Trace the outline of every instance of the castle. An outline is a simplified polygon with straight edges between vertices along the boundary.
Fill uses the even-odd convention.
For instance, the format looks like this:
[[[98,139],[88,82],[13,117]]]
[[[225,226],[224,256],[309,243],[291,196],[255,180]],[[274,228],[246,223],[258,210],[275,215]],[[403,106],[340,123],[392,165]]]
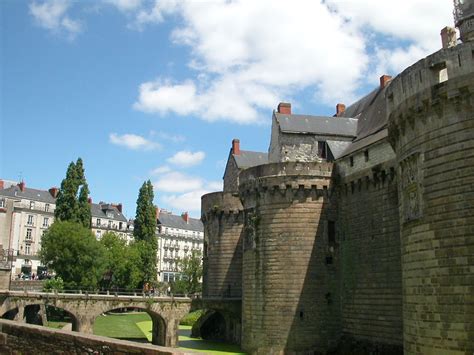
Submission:
[[[241,150],[239,140],[233,140],[224,176],[224,191],[202,196],[202,219],[204,226],[204,298],[229,300],[229,311],[211,311],[200,320],[201,334],[239,342],[244,350],[253,354],[366,353],[379,354],[473,354],[474,348],[474,0],[455,1],[455,20],[460,32],[459,44],[454,29],[446,28],[441,32],[443,48],[409,67],[393,79],[385,75],[381,77],[379,87],[348,107],[338,103],[334,117],[298,115],[292,113],[290,103],[281,103],[272,118],[271,141],[268,154]]]

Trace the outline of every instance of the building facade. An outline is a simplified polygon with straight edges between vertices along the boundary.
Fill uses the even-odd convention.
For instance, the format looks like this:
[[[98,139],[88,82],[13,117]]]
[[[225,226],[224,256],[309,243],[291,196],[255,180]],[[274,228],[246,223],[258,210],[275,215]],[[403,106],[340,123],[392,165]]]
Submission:
[[[460,30],[461,43],[457,43],[454,29],[442,29],[443,49],[417,62],[394,78],[383,74],[377,88],[351,105],[338,104],[335,116],[327,117],[293,114],[289,103],[282,103],[274,113],[267,162],[238,169],[234,161],[240,152],[234,141],[224,177],[224,191],[202,196],[202,219],[204,223],[204,297],[231,302],[241,299],[241,311],[238,318],[222,309],[207,313],[201,323],[206,326],[206,316],[213,320],[213,328],[224,329],[220,335],[228,340],[238,339],[244,351],[253,354],[364,353],[383,354],[469,354],[474,353],[473,244],[474,206],[473,202],[474,152],[474,26],[474,1],[456,1],[456,23]],[[220,328],[214,323],[221,319]]]
[[[0,190],[0,241],[2,248],[8,250],[12,260],[12,279],[22,273],[28,275],[41,273],[45,268],[41,263],[38,254],[41,247],[41,239],[44,233],[54,221],[54,213],[56,205],[56,199],[59,189],[55,187],[45,190],[34,189],[26,187],[26,183],[23,181],[17,184],[10,183],[6,184],[1,180],[0,186],[10,186]],[[122,205],[102,203],[95,204],[90,200],[92,217],[91,224],[91,230],[98,239],[106,232],[114,232],[125,239],[130,240],[132,236],[127,220],[122,213]]]
[[[158,263],[157,267],[158,271],[158,281],[165,282],[173,282],[180,278],[179,260],[187,256],[191,255],[193,251],[198,251],[202,256],[204,235],[202,222],[199,219],[191,218],[187,212],[180,215],[175,215],[165,210],[157,208],[157,225],[158,253],[157,257]]]

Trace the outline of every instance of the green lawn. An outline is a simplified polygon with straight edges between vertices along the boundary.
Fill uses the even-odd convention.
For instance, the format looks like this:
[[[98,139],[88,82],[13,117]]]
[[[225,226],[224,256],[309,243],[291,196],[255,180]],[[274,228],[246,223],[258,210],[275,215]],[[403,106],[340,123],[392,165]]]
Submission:
[[[126,339],[142,341],[151,341],[151,336],[152,322],[149,316],[145,313],[125,313],[123,314],[112,314],[98,317],[94,326],[94,334],[122,339]],[[181,349],[192,350],[208,354],[244,354],[237,345],[223,343],[219,342],[207,341],[202,339],[190,338],[191,326],[180,325],[179,330],[179,344]]]
[[[141,339],[146,342],[147,338],[140,328],[138,328],[137,323],[147,321],[151,322],[149,315],[146,313],[139,312],[141,313],[108,314],[99,316],[96,320],[94,326],[94,334],[121,339],[132,339],[137,340]]]

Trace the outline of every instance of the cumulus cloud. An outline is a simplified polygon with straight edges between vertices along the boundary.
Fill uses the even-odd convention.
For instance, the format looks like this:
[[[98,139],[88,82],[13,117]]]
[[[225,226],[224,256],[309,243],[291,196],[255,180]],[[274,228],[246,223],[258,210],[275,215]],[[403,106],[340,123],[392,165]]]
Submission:
[[[110,4],[114,6],[118,9],[123,12],[128,12],[133,11],[137,9],[141,6],[142,2],[141,0],[104,0],[105,3]]]
[[[156,190],[167,192],[185,192],[202,189],[204,185],[204,180],[201,178],[184,174],[180,172],[172,171],[163,175],[157,180],[152,184]]]
[[[222,191],[223,186],[222,181],[208,181],[198,176],[194,176],[171,170],[168,166],[162,166],[152,171],[152,175],[161,175],[153,183],[156,194],[163,203],[179,211],[187,211],[199,213],[201,205],[201,196],[208,193],[216,191]]]
[[[158,175],[170,172],[171,170],[171,168],[170,167],[165,165],[166,166],[161,166],[154,169],[149,173],[152,175]]]
[[[149,23],[161,23],[171,14],[182,19],[172,32],[171,39],[175,44],[189,47],[191,56],[187,65],[197,74],[177,83],[169,78],[159,78],[147,81],[140,85],[138,97],[134,107],[144,112],[161,114],[195,115],[209,121],[226,120],[241,123],[259,123],[279,101],[290,100],[294,102],[304,90],[312,91],[317,102],[332,105],[337,102],[349,102],[354,99],[360,86],[371,82],[387,70],[394,74],[404,65],[439,48],[439,29],[452,22],[450,1],[434,5],[431,0],[402,0],[395,5],[377,0],[358,1],[354,0],[341,1],[333,0],[322,1],[298,0],[289,5],[283,0],[195,2],[197,1],[156,0],[151,8],[141,8],[137,21],[142,25]],[[384,59],[389,63],[379,63]]]
[[[151,141],[139,135],[131,134],[127,134],[119,135],[115,133],[111,133],[109,136],[110,143],[117,145],[123,146],[130,149],[135,150],[150,150],[159,149],[162,147],[159,143]]]
[[[35,1],[29,4],[29,9],[30,13],[34,18],[38,25],[55,33],[65,33],[69,39],[73,39],[82,29],[81,23],[77,20],[71,19],[66,13],[70,6],[70,2],[66,0],[48,0],[41,3]]]
[[[171,157],[167,159],[168,162],[177,166],[182,167],[188,167],[196,165],[199,165],[203,161],[205,157],[205,153],[201,151],[194,152],[188,151],[179,151]]]

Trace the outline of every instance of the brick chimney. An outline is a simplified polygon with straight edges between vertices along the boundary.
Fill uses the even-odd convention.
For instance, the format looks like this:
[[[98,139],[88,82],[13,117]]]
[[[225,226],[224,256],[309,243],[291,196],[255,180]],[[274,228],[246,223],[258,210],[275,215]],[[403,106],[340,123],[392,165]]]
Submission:
[[[233,139],[232,142],[232,154],[236,155],[240,155],[240,140],[238,139]]]
[[[336,117],[340,117],[345,111],[346,107],[345,104],[341,103],[338,103],[336,106]]]
[[[0,179],[0,190],[3,189],[4,189],[4,181]]]
[[[18,183],[18,185],[20,189],[22,192],[24,191],[26,187],[26,183],[24,181],[20,181],[22,182]]]
[[[286,114],[291,115],[291,103],[287,103],[281,102],[278,106],[278,113],[282,114]]]
[[[53,198],[56,198],[58,194],[59,190],[57,187],[51,187],[49,190],[50,193]]]
[[[441,35],[442,47],[444,49],[456,46],[457,38],[456,30],[454,28],[447,26],[441,30],[440,35]]]
[[[387,75],[386,76],[385,74],[380,77],[380,87],[381,89],[385,88],[392,78],[391,76]]]
[[[92,198],[90,197],[88,197],[88,203],[91,204],[92,204]]]
[[[183,212],[185,213],[181,213],[183,214],[181,215],[184,221],[188,224],[189,222],[189,216],[188,212]]]
[[[157,221],[159,218],[159,217],[161,210],[158,206],[155,206],[155,212]]]
[[[121,214],[122,212],[122,204],[120,203],[118,204],[112,204],[113,207],[117,208],[117,209]]]

